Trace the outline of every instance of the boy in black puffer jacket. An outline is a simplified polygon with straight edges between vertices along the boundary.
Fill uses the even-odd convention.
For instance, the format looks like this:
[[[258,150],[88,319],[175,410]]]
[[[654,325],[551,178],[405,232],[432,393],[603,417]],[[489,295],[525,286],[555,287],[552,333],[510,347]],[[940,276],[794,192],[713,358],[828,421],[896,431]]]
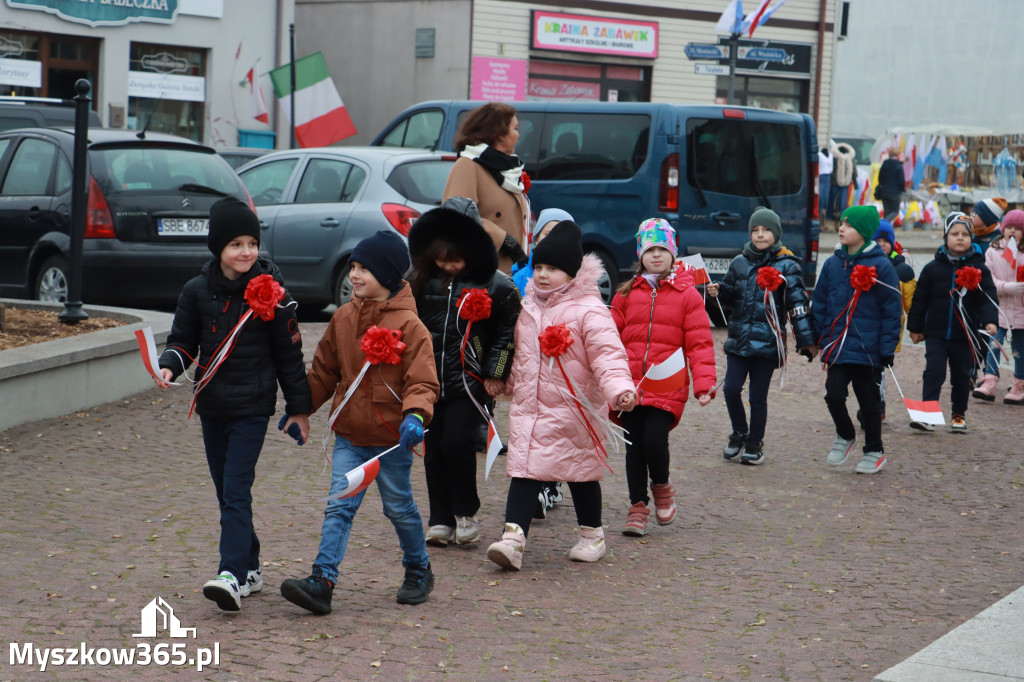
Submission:
[[[217,577],[204,584],[203,595],[216,602],[222,610],[239,611],[240,599],[263,587],[259,558],[260,544],[253,527],[251,490],[269,419],[275,413],[278,383],[285,395],[287,418],[280,427],[287,431],[296,423],[302,439],[308,438],[308,418],[312,405],[294,306],[286,293],[270,322],[253,315],[241,328],[230,352],[195,398],[196,411],[200,417],[206,454],[220,509],[220,563]],[[281,274],[274,263],[258,256],[260,228],[258,218],[247,205],[231,196],[215,202],[210,212],[208,246],[215,257],[204,266],[202,274],[186,282],[180,295],[166,348],[159,360],[163,381],[155,380],[162,389],[196,361],[196,382],[210,370],[210,362],[249,308],[244,296],[247,286],[257,276],[268,275],[281,285]]]
[[[432,335],[437,373],[441,388],[429,431],[425,435],[424,461],[430,508],[427,543],[437,546],[472,543],[479,539],[479,524],[475,516],[481,504],[477,493],[475,436],[483,418],[477,406],[491,401],[489,395],[498,395],[511,369],[514,349],[514,331],[520,308],[520,296],[511,278],[498,270],[498,253],[484,228],[475,205],[469,198],[453,197],[440,207],[424,214],[414,223],[408,235],[412,267],[410,281],[420,318]],[[463,341],[469,321],[460,315],[459,302],[466,290],[484,289],[491,301],[489,317],[472,322],[469,338]]]
[[[988,340],[978,337],[977,330],[982,327],[993,336],[997,330],[996,288],[981,248],[973,242],[973,228],[971,219],[962,213],[955,212],[946,217],[945,242],[936,252],[935,259],[924,267],[919,278],[907,320],[907,328],[914,344],[925,341],[926,364],[923,376],[922,401],[934,401],[939,399],[948,364],[950,375],[952,411],[950,430],[956,433],[965,433],[967,429],[965,417],[970,393],[978,365],[983,364]],[[918,430],[933,431],[934,427],[927,423],[912,420],[910,426]]]
[[[727,367],[723,391],[733,430],[723,454],[729,461],[740,455],[740,463],[756,465],[763,463],[765,456],[762,445],[767,419],[767,396],[774,370],[784,365],[787,315],[792,321],[797,348],[811,360],[817,352],[800,265],[791,251],[782,245],[781,217],[769,208],[759,207],[752,215],[749,222],[751,241],[747,243],[742,254],[734,258],[721,284],[708,284],[708,295],[720,297],[732,310],[728,324],[728,338],[725,344]],[[772,327],[770,313],[766,308],[766,291],[758,283],[758,273],[773,267],[781,278],[772,294],[779,323],[778,338]],[[749,427],[742,399],[742,387],[750,376],[748,392],[751,411]]]

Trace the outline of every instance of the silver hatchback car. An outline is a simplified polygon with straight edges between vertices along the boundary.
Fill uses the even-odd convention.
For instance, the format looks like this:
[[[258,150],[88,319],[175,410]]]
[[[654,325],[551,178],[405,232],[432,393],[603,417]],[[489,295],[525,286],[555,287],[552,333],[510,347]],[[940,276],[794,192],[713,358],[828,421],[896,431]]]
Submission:
[[[415,220],[423,213],[441,204],[447,177],[456,158],[455,154],[408,149],[372,147],[331,147],[273,152],[246,164],[237,171],[255,203],[262,227],[261,248],[281,269],[288,291],[301,304],[321,308],[331,303],[342,304],[351,296],[348,256],[361,239],[383,229],[393,229],[404,237]]]

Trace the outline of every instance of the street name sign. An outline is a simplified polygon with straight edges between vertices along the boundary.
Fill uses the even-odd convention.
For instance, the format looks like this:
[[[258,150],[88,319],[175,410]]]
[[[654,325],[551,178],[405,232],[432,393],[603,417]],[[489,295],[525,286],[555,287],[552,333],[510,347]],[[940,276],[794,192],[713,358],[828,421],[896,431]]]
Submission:
[[[768,61],[782,61],[786,59],[786,50],[779,48],[753,47],[749,47],[739,46],[738,51],[737,58],[741,60]]]
[[[700,63],[694,65],[694,73],[708,75],[725,76],[729,75],[729,67],[724,65],[716,64],[708,64]]]
[[[690,43],[685,46],[684,52],[688,59],[692,60],[701,59],[710,59],[714,60],[728,58],[729,54],[729,49],[727,45]]]

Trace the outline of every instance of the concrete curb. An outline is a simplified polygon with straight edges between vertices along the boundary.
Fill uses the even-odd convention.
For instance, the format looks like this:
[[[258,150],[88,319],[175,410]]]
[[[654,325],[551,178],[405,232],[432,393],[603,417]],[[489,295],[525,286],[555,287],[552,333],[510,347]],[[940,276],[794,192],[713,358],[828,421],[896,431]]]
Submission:
[[[28,422],[69,413],[121,399],[152,388],[152,380],[142,367],[134,331],[151,325],[157,345],[163,344],[170,330],[173,315],[161,312],[86,305],[85,310],[93,317],[108,317],[125,321],[127,325],[0,352],[0,431]],[[5,304],[27,309],[61,311],[62,304],[4,298]]]

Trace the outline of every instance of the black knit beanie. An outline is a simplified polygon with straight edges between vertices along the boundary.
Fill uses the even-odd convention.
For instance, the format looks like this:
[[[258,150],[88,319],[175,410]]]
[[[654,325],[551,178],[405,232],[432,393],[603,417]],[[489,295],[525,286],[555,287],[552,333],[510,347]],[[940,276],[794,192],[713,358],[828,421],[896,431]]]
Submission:
[[[259,245],[260,239],[260,226],[258,217],[247,204],[232,196],[227,196],[214,203],[210,210],[208,240],[208,247],[215,257],[219,259],[222,251],[232,240],[240,236],[245,235],[254,237]]]
[[[545,238],[533,250],[533,262],[536,266],[542,264],[552,266],[562,270],[574,278],[582,264],[583,253],[581,240],[582,236],[581,230],[575,222],[569,220],[565,220],[556,224]]]
[[[360,241],[353,250],[350,257],[350,262],[357,262],[370,271],[380,284],[394,293],[401,289],[403,276],[409,269],[411,264],[408,246],[398,234],[392,231],[382,230]]]

